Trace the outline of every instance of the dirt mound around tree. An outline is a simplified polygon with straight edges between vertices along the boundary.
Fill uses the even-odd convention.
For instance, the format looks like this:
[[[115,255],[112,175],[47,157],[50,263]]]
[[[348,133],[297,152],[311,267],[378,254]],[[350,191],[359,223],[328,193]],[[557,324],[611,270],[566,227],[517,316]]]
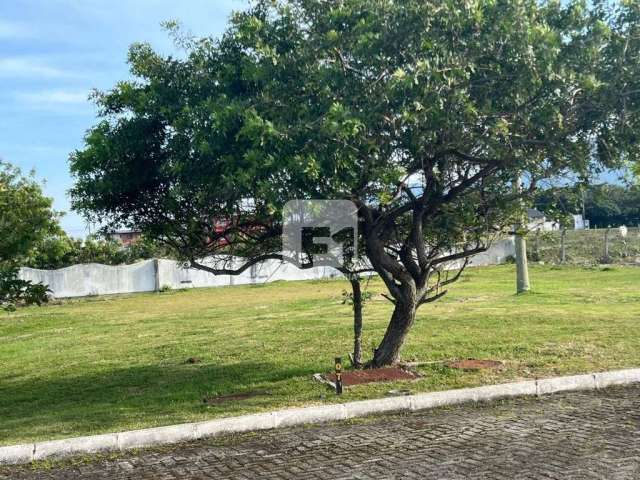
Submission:
[[[371,383],[390,382],[402,380],[413,380],[419,377],[416,373],[396,367],[390,367],[386,368],[349,371],[342,373],[343,386],[351,386]],[[336,374],[325,375],[325,379],[335,384],[336,378]]]

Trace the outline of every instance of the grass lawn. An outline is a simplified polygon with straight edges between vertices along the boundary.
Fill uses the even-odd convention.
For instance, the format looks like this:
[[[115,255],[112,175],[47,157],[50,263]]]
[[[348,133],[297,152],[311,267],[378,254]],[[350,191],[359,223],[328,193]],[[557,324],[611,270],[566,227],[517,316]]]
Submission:
[[[415,382],[352,387],[339,400],[325,387],[310,380],[313,373],[331,370],[335,355],[347,356],[352,344],[351,306],[343,305],[341,292],[349,286],[343,281],[298,282],[88,299],[0,314],[0,445],[196,421],[283,407],[380,397],[397,387],[419,392],[503,382],[518,379],[640,366],[640,268],[620,267],[608,269],[533,267],[531,274],[535,292],[524,296],[514,296],[514,266],[471,269],[441,302],[423,307],[403,353],[404,360],[434,362],[420,368],[423,378]],[[365,308],[365,343],[367,350],[382,337],[392,306],[377,295]],[[507,363],[504,372],[466,372],[449,369],[436,361],[463,358],[499,359]],[[208,406],[202,403],[205,395],[223,395],[260,390],[270,394]],[[384,291],[381,283],[373,280],[368,288],[375,293]],[[203,363],[185,364],[188,357],[199,357]]]

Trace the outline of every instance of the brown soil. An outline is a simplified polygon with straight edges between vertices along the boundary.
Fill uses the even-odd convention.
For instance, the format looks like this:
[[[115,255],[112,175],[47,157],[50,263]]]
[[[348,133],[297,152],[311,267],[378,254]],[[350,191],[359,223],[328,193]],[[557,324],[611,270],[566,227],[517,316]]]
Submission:
[[[259,396],[271,395],[271,393],[266,391],[254,391],[236,394],[220,396],[207,397],[203,399],[203,403],[212,405],[219,404],[231,401],[245,400]]]
[[[489,369],[499,369],[504,366],[502,362],[493,360],[481,360],[470,359],[466,360],[462,360],[448,363],[447,366],[454,369],[472,370]]]
[[[342,374],[343,386],[348,386],[357,385],[380,382],[388,382],[400,380],[413,380],[419,377],[414,373],[400,368],[390,367],[389,368],[371,369],[367,370],[347,371]],[[336,379],[336,375],[334,374],[325,375],[325,379],[335,383]]]

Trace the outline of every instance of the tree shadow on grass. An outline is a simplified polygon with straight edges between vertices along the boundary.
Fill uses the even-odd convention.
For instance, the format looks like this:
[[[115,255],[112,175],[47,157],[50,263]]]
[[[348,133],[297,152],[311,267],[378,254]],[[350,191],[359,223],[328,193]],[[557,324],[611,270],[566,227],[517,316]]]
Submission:
[[[227,365],[196,364],[192,365],[142,366],[89,372],[81,375],[71,375],[52,378],[4,379],[0,385],[0,444],[12,444],[18,441],[51,439],[187,422],[217,416],[228,416],[252,410],[266,409],[276,404],[282,404],[295,395],[301,380],[308,379],[309,389],[314,389],[310,376],[314,373],[311,368],[287,368],[269,363],[247,363]],[[231,399],[212,406],[204,404],[203,398],[208,395],[228,395],[258,390],[261,394],[245,400]]]

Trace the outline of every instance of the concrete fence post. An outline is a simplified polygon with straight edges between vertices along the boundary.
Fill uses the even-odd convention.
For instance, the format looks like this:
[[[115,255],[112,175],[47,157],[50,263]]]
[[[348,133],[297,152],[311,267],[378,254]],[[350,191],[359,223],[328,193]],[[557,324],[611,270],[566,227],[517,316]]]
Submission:
[[[160,268],[159,259],[155,258],[154,259],[154,269],[155,291],[158,292],[161,290],[160,277]]]

